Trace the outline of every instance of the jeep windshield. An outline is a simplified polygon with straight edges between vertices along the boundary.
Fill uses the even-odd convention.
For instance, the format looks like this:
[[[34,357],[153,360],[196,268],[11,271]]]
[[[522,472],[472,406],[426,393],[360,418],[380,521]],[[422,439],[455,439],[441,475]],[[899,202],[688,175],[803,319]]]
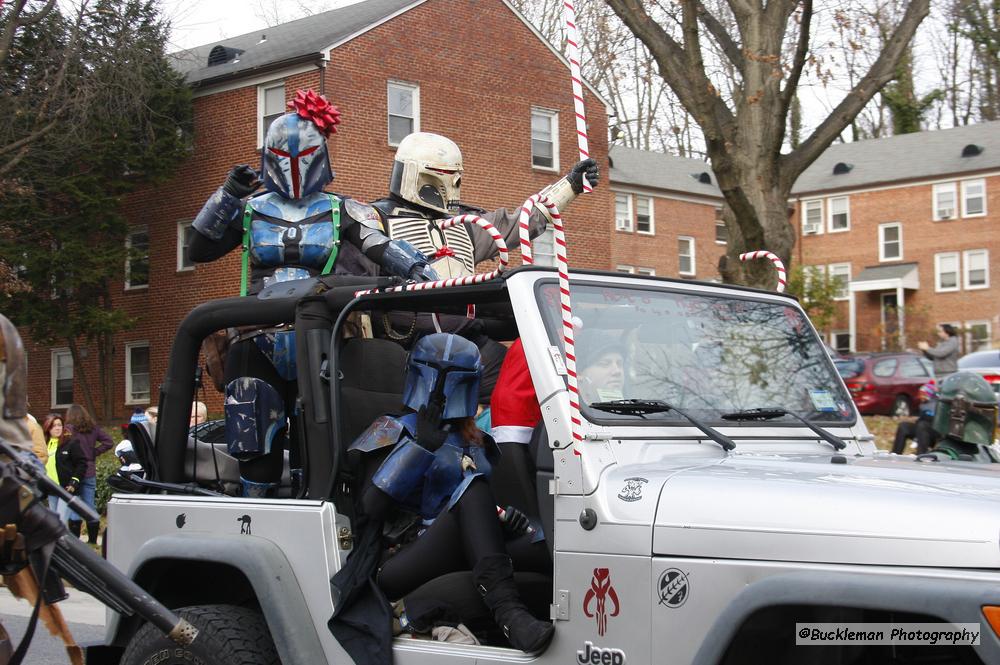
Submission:
[[[589,408],[589,404],[629,400],[659,400],[680,408],[701,420],[724,426],[722,415],[763,406],[778,407],[813,422],[851,423],[855,418],[851,401],[823,345],[800,310],[780,302],[728,295],[701,294],[658,288],[653,281],[648,285],[620,285],[574,284],[572,290],[576,336],[576,354],[583,415],[592,422],[629,421],[683,426],[689,423],[675,411],[637,413],[629,409],[608,410]],[[546,281],[539,285],[537,293],[553,352],[562,353],[558,284]]]

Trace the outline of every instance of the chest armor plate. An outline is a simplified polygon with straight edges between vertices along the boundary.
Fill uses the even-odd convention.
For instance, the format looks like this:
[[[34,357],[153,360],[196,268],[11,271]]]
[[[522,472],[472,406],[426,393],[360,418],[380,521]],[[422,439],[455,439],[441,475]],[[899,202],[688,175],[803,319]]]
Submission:
[[[273,274],[265,279],[265,284],[312,276],[322,270],[334,249],[334,230],[330,200],[325,193],[317,193],[300,200],[289,200],[274,194],[269,194],[251,199],[250,206],[253,211],[250,226],[250,263],[255,268],[275,268]]]
[[[442,231],[428,219],[411,217],[390,217],[388,221],[390,238],[406,240],[427,256],[431,265],[442,278],[458,277],[475,274],[474,247],[471,236],[465,225],[455,226]],[[453,256],[442,256],[435,258],[436,253],[445,245],[451,250]]]

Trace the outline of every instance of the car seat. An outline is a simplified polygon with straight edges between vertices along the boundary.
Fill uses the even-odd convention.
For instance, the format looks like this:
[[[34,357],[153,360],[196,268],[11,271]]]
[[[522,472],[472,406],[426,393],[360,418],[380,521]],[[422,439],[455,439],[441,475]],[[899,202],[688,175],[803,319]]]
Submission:
[[[339,369],[341,408],[341,440],[347,447],[379,416],[389,413],[400,414],[403,408],[402,397],[405,381],[407,354],[403,348],[394,342],[383,339],[351,338],[343,344],[339,357]]]

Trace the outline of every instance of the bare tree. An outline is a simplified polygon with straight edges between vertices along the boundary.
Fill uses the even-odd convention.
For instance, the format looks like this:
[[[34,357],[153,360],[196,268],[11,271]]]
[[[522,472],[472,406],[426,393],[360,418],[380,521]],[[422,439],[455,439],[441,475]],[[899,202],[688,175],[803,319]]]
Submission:
[[[675,151],[682,155],[695,156],[703,152],[699,129],[657,72],[657,63],[648,49],[620,20],[608,7],[599,3],[579,3],[577,21],[581,37],[583,76],[611,103],[613,114],[611,121],[611,138],[614,143],[647,150]],[[557,46],[563,44],[562,0],[512,0],[512,4],[527,17],[549,42]]]
[[[917,27],[929,12],[929,0],[911,0],[870,68],[834,108],[795,149],[781,153],[786,140],[790,110],[804,68],[810,61],[810,42],[814,15],[813,0],[770,0],[766,4],[749,0],[726,0],[725,10],[738,29],[728,32],[720,15],[708,12],[701,0],[680,0],[680,31],[671,32],[657,4],[635,0],[605,0],[612,9],[653,54],[663,78],[701,128],[711,162],[726,203],[724,213],[729,233],[728,257],[719,268],[726,281],[761,286],[773,286],[773,272],[766,262],[743,264],[735,259],[743,251],[767,248],[789,263],[796,236],[788,218],[788,197],[796,178],[829,146],[892,77]],[[732,98],[725,99],[706,59],[705,41],[714,41],[740,79]]]

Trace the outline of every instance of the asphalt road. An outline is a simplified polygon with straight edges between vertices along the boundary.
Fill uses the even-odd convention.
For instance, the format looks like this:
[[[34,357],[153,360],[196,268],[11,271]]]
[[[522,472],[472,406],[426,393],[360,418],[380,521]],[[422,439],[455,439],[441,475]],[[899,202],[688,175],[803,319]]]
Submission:
[[[57,604],[70,626],[73,637],[79,645],[99,643],[104,640],[105,610],[104,606],[87,594],[70,589],[70,598]],[[39,621],[30,647],[23,662],[33,665],[67,665],[69,661],[61,639],[51,635],[43,624]],[[6,589],[0,589],[0,620],[10,635],[15,648],[20,642],[26,628],[33,608],[27,601],[15,599]]]

